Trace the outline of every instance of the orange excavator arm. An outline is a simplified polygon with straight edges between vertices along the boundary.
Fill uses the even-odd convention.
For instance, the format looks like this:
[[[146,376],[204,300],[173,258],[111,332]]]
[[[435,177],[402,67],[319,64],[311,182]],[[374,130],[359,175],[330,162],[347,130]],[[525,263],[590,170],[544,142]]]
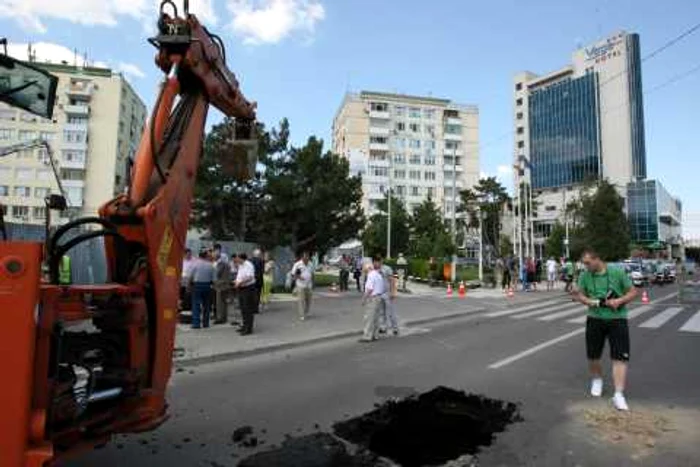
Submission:
[[[240,176],[250,175],[254,167],[255,105],[242,96],[236,76],[227,67],[223,43],[189,13],[186,0],[182,17],[170,0],[162,2],[157,36],[149,41],[157,47],[156,64],[166,75],[140,144],[127,193],[105,203],[97,217],[80,218],[58,228],[45,245],[15,242],[0,243],[0,309],[15,309],[3,325],[13,327],[0,335],[9,339],[5,344],[16,350],[10,362],[15,384],[0,388],[0,400],[5,408],[0,427],[0,467],[40,467],[107,442],[113,434],[152,430],[167,419],[166,387],[171,374],[181,268],[196,176],[203,146],[206,116],[210,104],[236,121],[236,138],[231,143],[231,157],[246,159],[237,164]],[[109,276],[108,284],[68,285],[59,282],[60,262],[78,243],[103,236]],[[48,267],[48,277],[41,279],[42,263]]]

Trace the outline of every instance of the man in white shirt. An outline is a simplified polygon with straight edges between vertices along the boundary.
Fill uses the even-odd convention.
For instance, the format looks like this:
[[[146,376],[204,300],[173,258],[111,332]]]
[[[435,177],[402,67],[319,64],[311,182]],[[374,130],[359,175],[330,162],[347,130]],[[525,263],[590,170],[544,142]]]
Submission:
[[[256,309],[256,295],[257,291],[256,287],[255,270],[253,265],[248,259],[246,253],[242,253],[236,256],[237,272],[234,287],[238,292],[239,300],[239,304],[241,311],[243,324],[239,332],[242,336],[250,335],[253,331],[254,317]]]
[[[365,307],[364,326],[363,337],[359,342],[371,342],[377,339],[379,328],[379,321],[383,310],[384,302],[384,297],[386,292],[384,278],[381,273],[382,263],[380,257],[375,257],[373,261],[373,265],[367,276],[363,301]]]
[[[547,291],[555,289],[555,285],[557,270],[557,262],[551,256],[546,263],[547,275]]]
[[[309,262],[309,253],[303,253],[301,259],[294,264],[291,271],[295,284],[295,293],[297,294],[299,319],[303,321],[308,317],[309,313],[312,296],[313,282],[313,269]]]

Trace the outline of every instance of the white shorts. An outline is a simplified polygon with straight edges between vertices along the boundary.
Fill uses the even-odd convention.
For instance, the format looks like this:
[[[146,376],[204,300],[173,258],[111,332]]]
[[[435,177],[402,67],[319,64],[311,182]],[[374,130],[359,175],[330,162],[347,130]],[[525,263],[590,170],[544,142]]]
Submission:
[[[556,280],[556,272],[548,272],[548,281],[553,282]]]

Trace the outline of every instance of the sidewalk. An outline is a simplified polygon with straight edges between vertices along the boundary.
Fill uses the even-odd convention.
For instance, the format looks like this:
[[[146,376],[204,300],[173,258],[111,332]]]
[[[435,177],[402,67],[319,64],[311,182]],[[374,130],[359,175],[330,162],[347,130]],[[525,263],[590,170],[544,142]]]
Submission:
[[[188,325],[179,324],[176,339],[174,360],[176,364],[191,365],[280,350],[346,337],[361,336],[364,312],[359,293],[335,294],[323,291],[315,293],[311,309],[311,316],[304,322],[298,320],[296,303],[291,296],[283,294],[277,297],[262,314],[256,315],[254,335],[242,337],[237,334],[236,328],[228,324],[214,326],[210,328],[194,330]],[[397,298],[396,306],[402,328],[458,317],[482,310],[480,306],[459,300],[443,304],[427,304],[425,300],[413,299],[412,295],[402,295]],[[403,329],[409,334],[411,329]]]

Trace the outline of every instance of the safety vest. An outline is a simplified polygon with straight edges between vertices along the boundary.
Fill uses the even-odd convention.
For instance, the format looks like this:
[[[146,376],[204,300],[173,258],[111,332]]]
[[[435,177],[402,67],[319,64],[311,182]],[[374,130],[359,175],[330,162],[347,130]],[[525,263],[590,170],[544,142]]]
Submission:
[[[71,284],[72,280],[71,273],[71,260],[69,256],[64,255],[61,260],[59,267],[59,284],[66,285]]]

